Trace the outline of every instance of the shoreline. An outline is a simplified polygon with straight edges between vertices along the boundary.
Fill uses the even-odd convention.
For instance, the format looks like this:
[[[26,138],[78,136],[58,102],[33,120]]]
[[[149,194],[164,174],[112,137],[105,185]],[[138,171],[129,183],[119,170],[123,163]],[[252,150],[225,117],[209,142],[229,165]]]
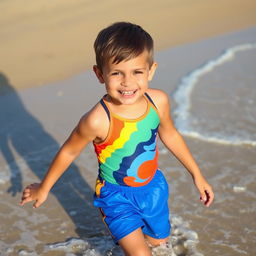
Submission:
[[[130,1],[119,8],[117,14],[114,7],[118,4],[117,0],[113,0],[101,4],[88,2],[80,0],[75,3],[65,0],[60,3],[48,4],[41,0],[36,2],[31,1],[25,7],[16,0],[0,3],[0,7],[3,14],[0,19],[1,33],[0,52],[1,72],[6,76],[15,89],[20,89],[40,86],[65,79],[90,69],[94,62],[93,42],[99,30],[116,21],[125,20],[139,24],[153,36],[155,43],[155,50],[157,51],[180,45],[186,44],[213,37],[253,27],[256,25],[255,11],[256,7],[256,2],[249,0],[244,1],[238,0],[226,0],[222,2],[221,6],[217,3],[208,1],[196,0],[192,2],[187,0],[181,3],[174,0],[163,0],[157,3],[138,2]]]

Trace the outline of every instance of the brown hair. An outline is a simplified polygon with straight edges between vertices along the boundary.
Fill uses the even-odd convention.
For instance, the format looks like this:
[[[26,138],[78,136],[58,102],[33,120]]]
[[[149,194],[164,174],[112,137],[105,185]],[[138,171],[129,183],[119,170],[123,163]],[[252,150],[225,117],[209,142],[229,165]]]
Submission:
[[[103,66],[111,59],[113,58],[113,63],[119,63],[124,60],[128,60],[136,57],[140,55],[145,50],[147,50],[149,54],[148,61],[150,68],[153,63],[153,40],[151,36],[143,29],[138,25],[127,22],[117,22],[104,29],[100,31],[94,43],[94,47],[96,56],[96,61],[98,68],[102,71]]]

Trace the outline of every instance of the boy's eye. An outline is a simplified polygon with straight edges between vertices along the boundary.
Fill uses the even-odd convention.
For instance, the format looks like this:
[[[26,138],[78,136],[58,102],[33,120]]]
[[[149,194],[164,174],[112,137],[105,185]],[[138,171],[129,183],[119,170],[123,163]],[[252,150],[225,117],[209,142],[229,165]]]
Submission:
[[[110,74],[113,76],[121,75],[120,74],[120,72],[114,72]]]
[[[143,74],[143,71],[137,70],[133,72],[136,74]]]

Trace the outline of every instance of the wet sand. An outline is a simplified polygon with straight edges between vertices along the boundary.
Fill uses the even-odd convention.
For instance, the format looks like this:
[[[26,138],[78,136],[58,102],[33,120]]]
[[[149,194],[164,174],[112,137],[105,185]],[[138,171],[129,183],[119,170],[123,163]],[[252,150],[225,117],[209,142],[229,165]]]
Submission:
[[[28,0],[28,1],[13,0],[0,2],[1,15],[0,20],[0,71],[6,75],[16,89],[42,85],[68,78],[72,75],[80,73],[89,68],[94,64],[93,42],[99,30],[113,22],[123,20],[141,24],[146,30],[150,32],[155,40],[156,50],[164,49],[173,46],[179,45],[254,26],[256,22],[255,12],[256,4],[255,0],[225,0],[221,1],[189,0],[179,1],[175,0],[145,1],[137,1],[133,0],[122,2],[115,0],[97,2],[86,0],[70,1],[66,0],[49,2],[41,0],[37,1]]]

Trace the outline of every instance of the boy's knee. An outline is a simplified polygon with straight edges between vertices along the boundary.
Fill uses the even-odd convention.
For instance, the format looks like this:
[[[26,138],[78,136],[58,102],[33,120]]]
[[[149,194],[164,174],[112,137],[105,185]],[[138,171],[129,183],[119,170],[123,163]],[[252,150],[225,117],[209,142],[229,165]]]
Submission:
[[[146,239],[147,243],[150,248],[156,247],[162,245],[164,245],[168,243],[169,237],[162,239],[155,239],[147,236]]]
[[[151,249],[146,244],[143,246],[136,246],[132,248],[126,249],[128,248],[122,248],[125,254],[125,256],[152,256]]]
[[[138,248],[133,252],[129,253],[125,252],[125,256],[152,256],[151,251],[150,249],[140,248],[142,249]]]

